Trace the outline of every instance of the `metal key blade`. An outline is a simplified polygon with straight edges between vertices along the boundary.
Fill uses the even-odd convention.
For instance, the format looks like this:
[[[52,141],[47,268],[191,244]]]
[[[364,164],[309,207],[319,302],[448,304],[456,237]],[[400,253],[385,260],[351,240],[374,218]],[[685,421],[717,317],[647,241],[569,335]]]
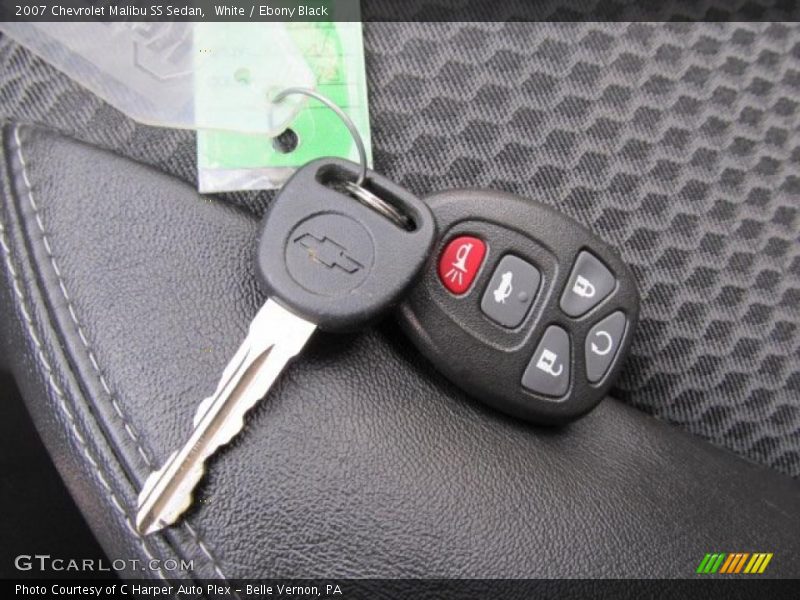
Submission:
[[[242,429],[245,415],[268,391],[289,361],[298,354],[316,328],[314,324],[288,311],[272,300],[268,300],[259,311],[250,325],[247,336],[226,368],[214,394],[201,402],[194,420],[194,428],[188,441],[176,452],[171,455],[162,468],[154,472],[148,477],[138,498],[137,529],[146,536],[173,523],[191,504],[193,490],[204,474],[204,463],[219,447],[226,444]]]

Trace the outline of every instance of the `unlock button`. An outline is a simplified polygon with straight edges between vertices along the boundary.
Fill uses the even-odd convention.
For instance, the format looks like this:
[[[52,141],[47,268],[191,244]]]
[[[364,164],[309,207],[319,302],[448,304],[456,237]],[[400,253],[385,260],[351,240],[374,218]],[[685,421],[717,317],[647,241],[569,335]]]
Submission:
[[[604,264],[588,251],[582,251],[578,255],[566,286],[562,294],[560,304],[562,310],[571,317],[578,317],[587,312],[598,304],[615,288],[616,281],[613,275]]]
[[[560,397],[566,394],[570,379],[570,344],[569,337],[565,330],[552,324],[546,330],[523,375],[522,384],[525,388],[540,394],[553,397]]]

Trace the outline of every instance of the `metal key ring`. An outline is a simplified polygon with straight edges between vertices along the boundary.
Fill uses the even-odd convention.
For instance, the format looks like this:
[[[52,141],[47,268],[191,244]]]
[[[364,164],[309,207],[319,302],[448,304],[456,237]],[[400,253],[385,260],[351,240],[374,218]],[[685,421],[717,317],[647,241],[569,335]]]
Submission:
[[[324,104],[338,116],[343,122],[349,131],[356,145],[358,151],[361,169],[355,183],[359,186],[363,185],[366,179],[367,171],[367,162],[365,146],[361,137],[355,125],[348,115],[336,104],[331,100],[325,96],[311,89],[296,87],[287,88],[280,92],[274,97],[273,102],[278,103],[285,99],[288,95],[299,94],[304,95],[315,99]]]
[[[349,181],[345,181],[344,186],[353,198],[387,218],[401,228],[410,230],[413,229],[413,221],[406,215],[401,212],[395,207],[364,187]]]
[[[367,161],[364,143],[354,123],[344,111],[330,99],[315,90],[297,87],[291,87],[283,90],[274,97],[273,102],[278,103],[291,94],[300,94],[310,97],[324,104],[340,118],[347,128],[356,144],[360,161],[360,171],[355,182],[347,181],[343,182],[344,187],[353,198],[382,215],[400,227],[406,229],[413,229],[413,221],[395,207],[364,187],[367,174]]]

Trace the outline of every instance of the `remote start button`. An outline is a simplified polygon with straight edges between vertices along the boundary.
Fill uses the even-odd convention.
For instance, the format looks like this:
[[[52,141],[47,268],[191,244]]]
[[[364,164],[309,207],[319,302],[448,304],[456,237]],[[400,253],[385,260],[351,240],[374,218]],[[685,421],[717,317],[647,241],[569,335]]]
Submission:
[[[457,295],[463,294],[469,289],[483,262],[486,250],[486,245],[482,240],[471,236],[460,236],[451,240],[446,246],[440,257],[438,265],[438,277],[447,290]]]
[[[616,311],[595,325],[588,334],[585,343],[586,370],[587,378],[590,382],[595,383],[601,380],[607,372],[617,353],[623,336],[626,324],[626,319],[622,311]]]

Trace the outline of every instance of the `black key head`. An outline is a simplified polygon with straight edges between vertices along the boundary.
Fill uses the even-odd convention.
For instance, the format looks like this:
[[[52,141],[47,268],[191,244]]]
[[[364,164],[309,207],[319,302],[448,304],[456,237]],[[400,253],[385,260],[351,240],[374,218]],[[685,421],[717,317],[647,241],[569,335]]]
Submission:
[[[266,293],[281,305],[325,330],[334,331],[354,330],[373,320],[398,303],[403,295],[417,278],[435,240],[435,221],[427,204],[381,175],[370,170],[365,183],[366,193],[373,194],[408,219],[408,227],[401,226],[348,193],[346,183],[355,181],[359,168],[357,164],[341,159],[325,158],[310,162],[298,170],[282,189],[265,215],[256,252],[257,271]]]

